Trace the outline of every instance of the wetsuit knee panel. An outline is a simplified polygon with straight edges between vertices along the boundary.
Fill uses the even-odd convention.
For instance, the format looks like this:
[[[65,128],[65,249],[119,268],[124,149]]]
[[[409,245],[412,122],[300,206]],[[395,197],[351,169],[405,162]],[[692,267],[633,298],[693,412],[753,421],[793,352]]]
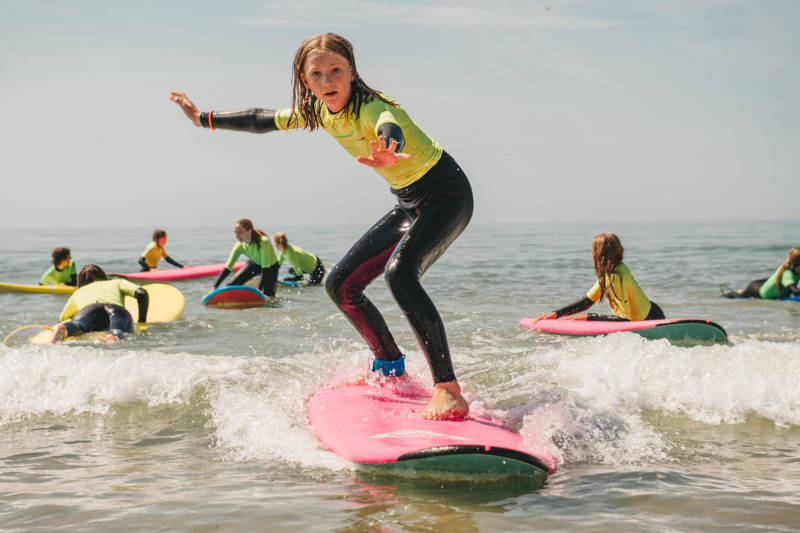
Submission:
[[[386,266],[385,275],[385,279],[388,286],[393,293],[401,290],[411,284],[416,283],[419,277],[419,269],[410,261],[406,260],[398,254],[391,258]]]

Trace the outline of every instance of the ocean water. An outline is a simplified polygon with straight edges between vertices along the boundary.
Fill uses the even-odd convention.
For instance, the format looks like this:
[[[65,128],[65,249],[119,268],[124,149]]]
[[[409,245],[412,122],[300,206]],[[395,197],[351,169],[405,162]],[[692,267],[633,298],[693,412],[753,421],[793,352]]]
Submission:
[[[305,416],[305,402],[331,375],[363,374],[371,358],[367,349],[321,288],[279,289],[279,301],[271,307],[241,311],[208,310],[199,303],[212,284],[209,279],[176,283],[188,302],[182,319],[109,347],[90,343],[38,346],[25,342],[33,330],[15,333],[0,350],[0,531],[616,531],[797,531],[800,524],[800,302],[726,300],[717,296],[721,282],[737,288],[774,271],[800,236],[800,221],[648,224],[472,225],[423,279],[445,322],[457,374],[473,410],[490,413],[518,429],[527,441],[558,456],[562,466],[540,487],[520,477],[500,480],[471,476],[406,476],[363,470],[325,450],[315,438]],[[649,296],[671,317],[704,317],[723,325],[730,337],[730,344],[686,347],[626,334],[595,338],[556,337],[516,328],[520,318],[541,314],[581,297],[593,282],[589,241],[600,231],[615,231],[626,248],[626,262]],[[0,228],[0,281],[37,283],[55,246],[69,246],[78,266],[94,261],[110,271],[133,271],[153,228],[63,228],[56,229]],[[184,264],[223,262],[234,241],[231,228],[169,227],[168,253]],[[0,338],[22,325],[55,323],[66,298],[52,295],[0,294]],[[333,265],[367,226],[262,228],[269,232],[285,229],[290,239]],[[430,384],[425,358],[381,279],[368,290],[406,353],[409,372]]]

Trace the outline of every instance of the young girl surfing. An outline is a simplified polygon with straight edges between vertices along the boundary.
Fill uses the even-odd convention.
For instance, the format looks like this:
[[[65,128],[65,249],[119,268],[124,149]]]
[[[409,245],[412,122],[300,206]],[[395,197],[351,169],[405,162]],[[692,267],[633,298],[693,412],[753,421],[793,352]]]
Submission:
[[[592,255],[597,281],[582,299],[545,315],[538,317],[536,321],[543,319],[553,319],[582,312],[606,297],[615,316],[591,314],[570,317],[571,319],[606,320],[618,320],[635,321],[661,319],[665,318],[664,313],[658,305],[648,299],[626,265],[622,262],[624,250],[618,237],[612,233],[604,233],[596,236],[592,242]]]
[[[404,358],[379,311],[364,293],[364,289],[383,273],[394,297],[410,324],[431,368],[434,382],[433,396],[422,417],[433,419],[465,417],[470,409],[455,378],[443,323],[433,303],[420,284],[419,278],[445,251],[466,227],[472,215],[473,201],[469,182],[458,164],[415,124],[403,109],[388,96],[367,86],[357,72],[352,44],[339,35],[328,33],[311,37],[302,43],[294,58],[292,108],[276,110],[252,109],[220,113],[212,111],[202,113],[183,93],[173,92],[170,97],[196,126],[262,133],[277,130],[322,128],[334,137],[359,163],[373,167],[390,185],[398,203],[360,238],[333,269],[326,280],[326,291],[368,344],[375,357],[372,370],[399,377],[404,373]]]

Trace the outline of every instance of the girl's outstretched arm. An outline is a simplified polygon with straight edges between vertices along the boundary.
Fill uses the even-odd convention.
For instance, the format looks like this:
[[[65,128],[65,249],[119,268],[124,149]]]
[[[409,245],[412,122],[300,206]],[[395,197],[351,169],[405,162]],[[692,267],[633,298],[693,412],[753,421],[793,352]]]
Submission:
[[[170,99],[179,106],[196,127],[201,127],[200,116],[201,112],[185,94],[181,92],[176,92],[174,91],[170,93]]]
[[[585,310],[592,306],[595,303],[587,297],[583,297],[583,298],[575,302],[550,313],[538,317],[534,320],[534,324],[540,320],[545,319],[553,319],[574,314]],[[585,319],[586,315],[580,315],[582,316],[570,317],[576,319]]]
[[[198,127],[204,127],[212,129],[223,129],[256,133],[264,133],[277,130],[274,110],[256,108],[252,108],[234,111],[217,112],[213,111],[207,112],[201,112],[185,94],[180,92],[171,92],[170,99],[179,105],[189,119]]]

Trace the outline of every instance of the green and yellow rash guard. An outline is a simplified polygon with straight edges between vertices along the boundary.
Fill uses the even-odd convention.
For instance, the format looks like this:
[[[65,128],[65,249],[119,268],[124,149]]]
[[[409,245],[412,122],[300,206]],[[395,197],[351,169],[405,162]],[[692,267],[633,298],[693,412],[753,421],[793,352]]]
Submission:
[[[276,255],[272,244],[270,240],[267,236],[262,235],[260,238],[260,247],[253,243],[236,242],[231,252],[225,268],[228,270],[232,270],[237,258],[243,253],[251,260],[263,268],[267,268],[277,263]]]
[[[62,270],[58,270],[54,264],[45,272],[40,281],[40,285],[46,285],[49,281],[56,285],[63,283],[68,284],[71,280],[73,275],[77,275],[75,262],[71,260],[68,267]]]
[[[331,135],[354,157],[371,155],[369,141],[377,141],[377,130],[382,124],[391,123],[401,128],[405,142],[403,152],[411,155],[410,159],[402,159],[390,167],[375,167],[376,171],[395,189],[406,187],[419,179],[438,162],[442,154],[441,146],[425,134],[409,117],[403,109],[375,98],[362,106],[357,118],[346,116],[345,109],[337,113],[333,113],[324,105],[320,106],[321,127]],[[284,130],[304,127],[305,123],[300,115],[296,115],[296,122],[289,126],[290,108],[276,110],[274,120],[278,129]],[[383,98],[389,99],[387,95],[380,93]]]
[[[618,317],[633,321],[644,320],[650,312],[651,303],[628,268],[624,263],[620,263],[614,270],[612,275],[606,277],[606,297],[613,312]],[[598,279],[585,296],[593,302],[597,302],[600,298],[600,285]]]
[[[314,255],[294,245],[288,244],[286,250],[280,254],[278,261],[281,265],[286,260],[288,260],[297,275],[302,275],[302,273],[311,273],[317,268],[317,257]]]
[[[161,258],[167,258],[168,256],[164,248],[160,246],[154,241],[149,243],[142,254],[148,266],[152,269],[156,268]]]
[[[797,283],[800,278],[792,269],[787,267],[784,271],[781,277],[781,293],[778,295],[777,278],[780,266],[763,284],[759,290],[759,296],[763,299],[775,299],[787,297],[790,293],[788,287],[793,286]]]
[[[94,303],[112,304],[124,306],[124,295],[133,296],[135,291],[138,287],[136,284],[122,279],[107,280],[95,281],[76,290],[70,297],[63,308],[59,321],[62,322],[70,318],[83,308]]]

